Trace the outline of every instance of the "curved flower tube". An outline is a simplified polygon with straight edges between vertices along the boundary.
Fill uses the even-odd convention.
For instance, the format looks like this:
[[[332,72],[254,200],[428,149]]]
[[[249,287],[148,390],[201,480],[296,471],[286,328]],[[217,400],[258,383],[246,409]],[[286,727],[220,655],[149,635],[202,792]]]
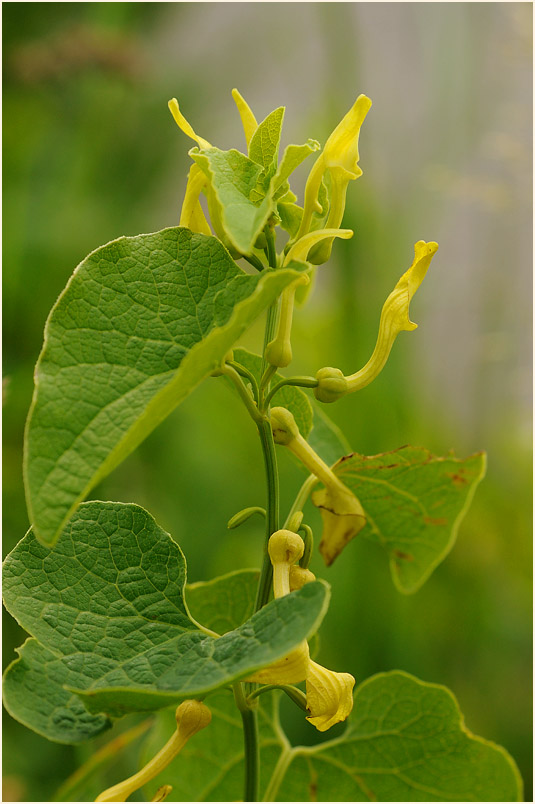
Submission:
[[[323,151],[314,164],[305,187],[303,214],[296,241],[305,236],[311,227],[313,212],[322,212],[318,197],[324,173],[329,170],[331,184],[330,205],[326,228],[338,228],[342,220],[344,210],[348,183],[362,175],[362,171],[358,165],[359,156],[358,143],[361,126],[371,106],[371,100],[366,96],[361,94],[327,140]],[[329,238],[315,249],[310,261],[319,264],[327,261],[330,255],[333,239]]]
[[[321,480],[325,488],[313,493],[312,501],[320,510],[323,522],[323,531],[319,549],[327,566],[331,564],[345,546],[366,525],[366,515],[358,499],[334,473],[330,467],[319,457],[308,443],[301,435],[292,414],[286,408],[276,407],[271,410],[271,423],[275,442],[287,446],[309,471]]]
[[[320,731],[325,731],[335,724],[346,719],[352,710],[353,702],[352,691],[355,681],[351,674],[334,672],[323,667],[310,659],[308,643],[304,641],[293,651],[285,657],[251,676],[246,680],[272,685],[291,684],[306,681],[307,719]],[[293,565],[303,554],[304,544],[302,539],[292,531],[282,529],[271,535],[268,545],[268,549],[273,568],[273,585],[275,598],[280,597],[316,579],[312,572]]]
[[[179,225],[186,227],[195,232],[211,235],[212,233],[199,201],[199,196],[201,192],[206,186],[207,180],[205,175],[198,165],[193,164],[190,169],[187,182],[186,191],[182,207]]]
[[[253,135],[257,128],[258,124],[254,114],[247,103],[238,90],[235,87],[232,91],[232,96],[239,112],[245,136],[247,148],[248,147]]]
[[[314,394],[320,402],[333,402],[345,394],[363,388],[376,378],[385,365],[397,335],[402,331],[413,331],[418,325],[409,319],[409,306],[412,298],[425,277],[431,261],[438,248],[438,243],[420,240],[414,245],[415,255],[410,268],[404,273],[383,305],[376,344],[372,355],[364,367],[356,373],[345,377],[339,369],[328,367],[319,370],[316,375],[319,384],[314,388]]]
[[[120,783],[104,791],[96,798],[95,802],[115,802],[124,801],[134,792],[139,789],[156,776],[174,759],[188,741],[192,737],[199,731],[208,726],[211,720],[211,711],[199,700],[185,700],[178,706],[175,713],[177,725],[176,731],[161,750],[137,773]]]

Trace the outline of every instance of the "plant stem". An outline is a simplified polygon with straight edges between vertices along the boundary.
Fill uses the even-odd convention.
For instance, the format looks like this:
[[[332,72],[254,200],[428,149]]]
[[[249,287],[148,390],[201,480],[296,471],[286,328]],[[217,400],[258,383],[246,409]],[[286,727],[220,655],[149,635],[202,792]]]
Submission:
[[[292,685],[275,685],[266,685],[258,688],[249,694],[247,700],[250,702],[262,694],[269,691],[278,690],[285,692],[298,707],[304,711],[307,711],[306,696],[300,689]]]
[[[267,483],[266,532],[263,561],[255,605],[256,612],[268,602],[271,589],[272,577],[272,567],[267,548],[270,535],[279,529],[279,490],[277,464],[275,449],[270,422],[265,418],[257,423],[263,452]]]
[[[258,734],[257,715],[256,710],[250,708],[247,703],[243,690],[242,684],[239,682],[233,685],[233,689],[236,703],[241,715],[242,719],[244,734],[244,759],[245,765],[244,798],[244,802],[257,802],[259,793],[259,763],[260,759],[259,755]]]
[[[280,381],[270,390],[265,399],[264,403],[265,407],[282,386],[289,385],[310,388],[318,387],[318,379],[311,377],[293,377],[291,378],[286,378]]]
[[[253,254],[249,255],[243,255],[245,260],[251,264],[256,270],[260,271],[264,270],[264,266],[259,258],[256,255]]]

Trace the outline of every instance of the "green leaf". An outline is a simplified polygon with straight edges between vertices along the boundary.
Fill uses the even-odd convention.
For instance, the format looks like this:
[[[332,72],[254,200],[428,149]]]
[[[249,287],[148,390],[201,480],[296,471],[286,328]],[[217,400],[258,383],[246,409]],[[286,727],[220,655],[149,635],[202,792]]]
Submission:
[[[182,698],[196,698],[248,676],[285,656],[318,628],[328,604],[328,590],[324,582],[315,581],[288,595],[270,602],[242,625],[216,639],[200,632],[184,634],[126,661],[118,659],[112,667],[83,689],[75,689],[90,712],[104,711],[116,717],[131,711],[150,711],[167,706]]]
[[[149,711],[175,703],[182,698],[199,696],[247,676],[281,658],[317,629],[327,607],[328,589],[318,581],[269,604],[237,628],[217,639],[202,633],[190,619],[183,597],[186,574],[185,559],[179,547],[145,510],[135,505],[93,502],[82,505],[65,530],[53,552],[48,550],[29,532],[6,559],[4,567],[4,603],[23,628],[37,639],[29,641],[21,652],[21,658],[9,667],[6,678],[6,705],[13,716],[48,737],[71,743],[102,730],[107,724],[104,718],[92,719],[73,705],[72,691],[79,693],[90,712],[118,716],[130,711]],[[54,682],[53,695],[48,693],[50,679]],[[32,706],[40,698],[39,708]]]
[[[66,688],[80,683],[78,670],[71,670],[62,657],[42,645],[36,639],[30,638],[17,651],[19,658],[13,661],[6,669],[3,682],[3,699],[5,708],[13,718],[50,740],[63,743],[75,743],[84,741],[96,736],[111,727],[111,722],[107,716],[100,714],[90,714],[76,694],[68,692]]]
[[[213,579],[207,582],[198,582],[187,585],[186,594],[189,611],[196,621],[219,634],[223,634],[239,626],[253,614],[257,587],[260,574],[258,570],[239,570]]]
[[[300,226],[303,213],[303,208],[293,202],[287,202],[279,201],[277,204],[277,211],[281,221],[281,227],[289,233],[291,239],[295,238]]]
[[[284,801],[513,801],[523,800],[521,780],[514,761],[503,748],[471,734],[466,728],[456,700],[449,690],[439,685],[425,683],[403,672],[395,671],[374,676],[360,685],[355,694],[353,712],[343,737],[318,746],[289,748],[285,750],[286,773],[281,784],[267,800]]]
[[[335,472],[360,500],[368,521],[361,533],[381,544],[389,554],[392,576],[396,587],[405,594],[417,591],[451,549],[456,539],[458,527],[470,504],[476,488],[485,474],[486,455],[479,452],[463,461],[452,456],[442,458],[433,456],[427,449],[407,446],[394,451],[368,457],[354,453],[343,458],[333,467]]]
[[[308,139],[306,143],[302,145],[288,145],[285,150],[280,164],[275,174],[273,185],[275,192],[274,199],[282,198],[283,193],[288,192],[289,187],[287,183],[288,178],[299,165],[312,153],[320,149],[320,143],[312,139]]]
[[[285,407],[291,411],[302,435],[306,438],[312,428],[313,420],[313,409],[309,398],[298,386],[283,386],[273,397],[271,404]],[[234,352],[234,360],[246,368],[260,381],[262,365],[262,358],[242,348],[236,348]],[[277,372],[272,379],[272,386],[285,378]]]
[[[264,190],[267,190],[270,180],[277,168],[279,146],[285,109],[284,107],[279,107],[268,115],[263,122],[259,124],[250,141],[249,146],[249,158],[259,165],[263,168],[263,180]]]
[[[307,438],[308,442],[324,461],[330,466],[340,459],[340,457],[348,454],[351,450],[349,443],[341,430],[330,418],[325,412],[323,408],[314,399],[309,399],[313,410],[314,422],[313,427]]]
[[[236,265],[218,239],[175,227],[154,234],[121,238],[96,250],[80,264],[54,307],[46,325],[44,346],[36,368],[36,387],[26,431],[24,468],[28,507],[36,535],[46,544],[52,545],[80,501],[152,431],[203,379],[211,374],[244,331],[298,274],[289,270],[267,271],[257,276],[248,276]]]
[[[167,801],[243,801],[244,765],[244,742],[242,721],[231,692],[217,692],[204,701],[213,714],[209,727],[196,734],[172,763],[144,788],[146,800],[150,801],[159,787],[166,783],[173,787]],[[258,711],[260,762],[260,792],[265,791],[275,768],[285,738],[281,731],[278,719],[278,695],[262,695]],[[155,726],[145,744],[141,762],[147,763],[169,738],[176,726],[173,709],[157,713]]]
[[[257,187],[262,167],[236,150],[223,151],[216,148],[201,150],[194,148],[188,152],[209,179],[217,208],[216,213],[230,241],[240,254],[251,254],[257,237],[262,231],[275,206],[270,192],[258,203]]]

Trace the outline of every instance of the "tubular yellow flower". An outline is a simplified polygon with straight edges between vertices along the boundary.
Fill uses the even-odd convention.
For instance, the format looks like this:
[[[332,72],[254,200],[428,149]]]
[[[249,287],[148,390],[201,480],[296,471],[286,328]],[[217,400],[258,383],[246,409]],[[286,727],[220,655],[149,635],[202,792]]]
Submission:
[[[304,550],[304,543],[301,537],[297,534],[288,530],[282,529],[272,534],[268,543],[268,551],[273,567],[273,587],[274,597],[277,598],[284,596],[290,592],[290,566],[302,557]]]
[[[235,87],[232,91],[232,96],[239,112],[245,136],[247,146],[248,148],[251,139],[258,126],[255,116],[247,103]]]
[[[293,651],[282,659],[259,671],[246,680],[271,685],[291,684],[306,680],[308,720],[320,731],[325,731],[335,724],[345,719],[350,714],[353,704],[352,691],[355,680],[350,674],[331,671],[314,662],[310,658],[308,643],[304,641]],[[315,579],[313,573],[293,564],[303,555],[304,544],[298,535],[291,531],[282,529],[271,535],[268,545],[268,550],[273,566],[273,586],[275,598],[279,598]]]
[[[409,319],[409,306],[412,298],[425,277],[431,261],[438,248],[438,243],[420,240],[414,245],[415,257],[410,267],[402,276],[385,302],[381,313],[378,336],[372,355],[364,367],[356,373],[345,377],[338,369],[327,367],[319,370],[316,375],[318,385],[313,392],[319,401],[334,402],[343,395],[363,388],[376,378],[385,365],[397,335],[402,331],[413,331],[418,325]]]
[[[325,488],[312,494],[312,502],[320,509],[324,526],[319,549],[327,565],[331,564],[344,547],[366,524],[366,516],[359,501],[318,455],[300,434],[293,415],[286,408],[276,407],[271,410],[271,423],[275,442],[287,446],[309,471],[321,480]]]
[[[106,790],[97,797],[96,802],[113,802],[124,801],[134,792],[143,786],[161,772],[175,757],[194,734],[208,726],[211,720],[211,712],[202,702],[195,700],[186,700],[179,705],[176,712],[177,729],[165,745],[142,770],[120,783]]]
[[[307,181],[305,191],[303,216],[296,240],[300,239],[309,231],[314,211],[322,211],[318,202],[318,196],[323,176],[326,170],[330,172],[331,186],[330,208],[326,228],[339,228],[345,207],[346,192],[348,183],[363,174],[358,164],[359,157],[358,142],[361,126],[371,106],[371,101],[366,95],[360,95],[351,108],[331,134],[326,143],[322,153],[314,165]],[[318,264],[327,260],[332,246],[332,238],[317,248],[312,261]]]
[[[348,717],[353,707],[353,697],[352,692],[355,682],[354,677],[347,673],[339,673],[328,670],[310,659],[308,673],[306,681],[307,707],[309,714],[306,719],[320,731],[325,731]]]
[[[186,191],[182,207],[179,225],[186,227],[195,232],[211,235],[211,230],[198,199],[201,192],[205,187],[207,183],[206,177],[202,170],[194,163],[190,169],[187,182]]]
[[[290,284],[281,294],[281,304],[276,336],[273,340],[268,343],[265,354],[266,359],[272,366],[281,367],[285,367],[289,365],[292,359],[291,332],[296,289],[300,286],[309,284],[310,280],[306,274],[302,274],[299,278]]]
[[[315,580],[316,576],[309,570],[295,565],[290,567],[289,581],[290,591],[294,591],[300,589],[305,585]]]
[[[178,102],[176,98],[173,98],[168,101],[168,107],[174,119],[178,126],[185,134],[196,142],[200,149],[208,149],[212,147],[208,141],[196,134],[192,127],[180,111]]]

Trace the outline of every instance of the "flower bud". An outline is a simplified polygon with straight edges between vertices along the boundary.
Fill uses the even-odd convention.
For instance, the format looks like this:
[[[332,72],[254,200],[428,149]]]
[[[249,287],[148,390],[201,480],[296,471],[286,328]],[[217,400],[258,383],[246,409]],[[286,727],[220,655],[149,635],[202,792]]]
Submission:
[[[302,588],[306,584],[316,580],[316,576],[309,570],[296,565],[290,567],[289,576],[290,591],[295,591]]]
[[[293,564],[303,555],[304,547],[303,539],[297,534],[288,530],[281,529],[272,534],[269,540],[268,547],[269,556],[273,564]]]
[[[337,368],[329,367],[323,367],[315,374],[318,381],[318,385],[314,390],[314,394],[317,400],[326,403],[330,403],[336,401],[348,392],[347,381],[341,370]]]
[[[278,444],[283,445],[289,445],[293,440],[299,436],[299,430],[292,414],[286,409],[282,407],[276,407],[271,409],[270,418],[274,441]]]

